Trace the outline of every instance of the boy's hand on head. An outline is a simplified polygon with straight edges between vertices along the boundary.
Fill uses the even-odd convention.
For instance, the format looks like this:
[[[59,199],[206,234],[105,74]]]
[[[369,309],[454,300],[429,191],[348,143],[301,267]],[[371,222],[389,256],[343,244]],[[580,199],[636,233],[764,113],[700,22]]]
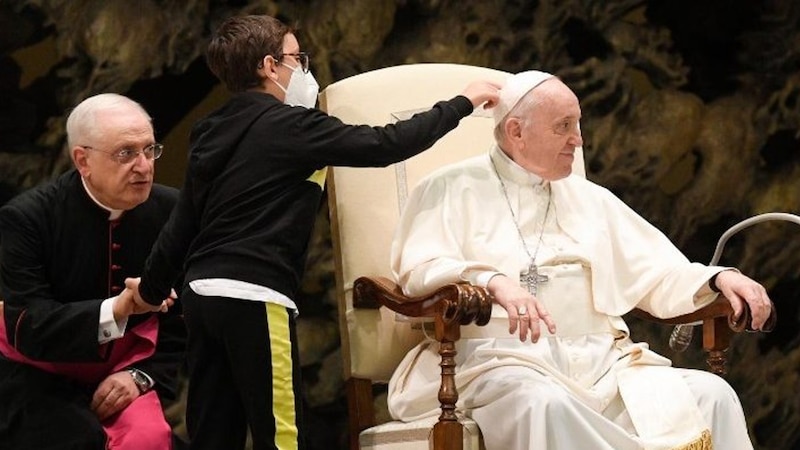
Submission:
[[[483,80],[470,83],[461,94],[469,99],[475,108],[476,108],[482,105],[485,110],[493,107],[497,104],[499,96],[500,84],[489,81]]]

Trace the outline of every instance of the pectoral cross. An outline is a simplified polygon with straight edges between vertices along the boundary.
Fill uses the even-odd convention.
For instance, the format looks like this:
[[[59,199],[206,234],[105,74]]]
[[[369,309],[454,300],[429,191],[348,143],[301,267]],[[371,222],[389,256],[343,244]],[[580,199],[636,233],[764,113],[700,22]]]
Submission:
[[[538,287],[540,283],[544,283],[548,281],[549,277],[543,274],[539,274],[537,266],[532,261],[526,270],[520,273],[520,284],[525,286],[532,295],[536,296]]]

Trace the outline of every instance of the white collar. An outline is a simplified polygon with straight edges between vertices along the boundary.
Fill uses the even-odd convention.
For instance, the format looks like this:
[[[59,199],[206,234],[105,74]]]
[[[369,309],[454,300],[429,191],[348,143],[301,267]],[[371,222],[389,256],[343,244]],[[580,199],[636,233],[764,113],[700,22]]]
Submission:
[[[103,209],[109,212],[109,216],[108,220],[112,221],[117,219],[123,214],[124,210],[119,210],[108,207],[97,200],[88,187],[85,178],[81,177],[81,181],[85,191],[92,200],[95,203]]]
[[[537,175],[528,171],[519,165],[506,155],[504,151],[495,143],[492,147],[489,155],[499,174],[503,177],[517,184],[525,186],[539,186],[544,187],[547,183],[544,179]]]

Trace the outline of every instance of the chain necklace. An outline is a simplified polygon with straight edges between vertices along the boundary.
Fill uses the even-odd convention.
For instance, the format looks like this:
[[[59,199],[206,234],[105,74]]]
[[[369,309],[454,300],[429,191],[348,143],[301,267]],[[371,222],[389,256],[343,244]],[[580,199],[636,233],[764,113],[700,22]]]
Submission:
[[[531,254],[520,227],[517,218],[511,205],[506,186],[496,167],[494,160],[490,157],[491,164],[501,186],[503,195],[512,217],[514,225],[524,249],[530,260],[528,267],[524,270],[520,272],[519,278],[520,284],[525,286],[530,293],[535,296],[537,292],[539,284],[547,282],[550,278],[544,274],[539,274],[538,267],[535,263],[536,257],[543,241],[543,236],[552,201],[552,193],[548,186],[548,197],[547,206],[536,246],[533,254]]]

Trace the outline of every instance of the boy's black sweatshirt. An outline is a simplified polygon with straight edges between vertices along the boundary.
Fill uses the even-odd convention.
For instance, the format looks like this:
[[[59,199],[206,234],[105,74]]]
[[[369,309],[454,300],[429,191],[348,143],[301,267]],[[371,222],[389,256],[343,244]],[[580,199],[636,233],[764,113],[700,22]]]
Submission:
[[[143,272],[139,291],[146,301],[156,306],[168,296],[175,279],[185,266],[185,283],[198,279],[229,278],[268,287],[293,299],[302,278],[308,244],[322,196],[324,176],[316,172],[328,166],[382,167],[408,158],[430,147],[474,110],[471,103],[464,95],[437,103],[431,110],[417,114],[410,119],[381,127],[347,125],[319,110],[287,106],[271,95],[257,92],[244,92],[235,95],[224,105],[196,124],[191,132],[189,161],[184,184],[176,207],[153,247]]]

